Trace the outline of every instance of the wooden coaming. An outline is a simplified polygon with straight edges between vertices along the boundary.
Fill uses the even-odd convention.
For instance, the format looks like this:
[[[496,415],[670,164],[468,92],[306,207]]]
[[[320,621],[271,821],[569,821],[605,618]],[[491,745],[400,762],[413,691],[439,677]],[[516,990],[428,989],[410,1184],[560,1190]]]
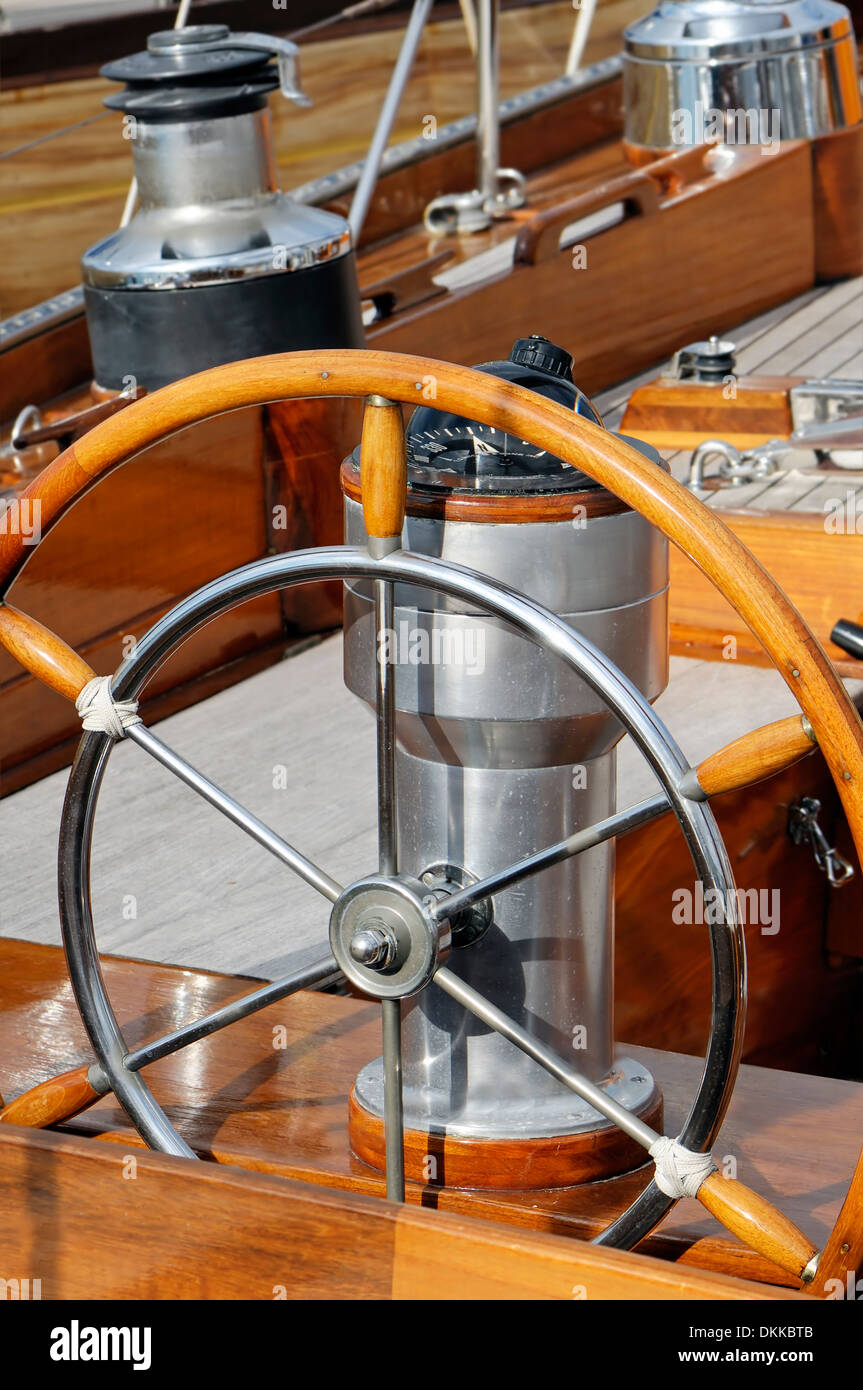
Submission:
[[[2,1265],[5,1278],[37,1277],[44,1300],[424,1300],[567,1300],[574,1299],[803,1300],[803,1295],[697,1270],[525,1230],[515,1232],[462,1216],[394,1205],[359,1194],[332,1191],[274,1176],[136,1151],[129,1157],[112,1146],[72,1136],[11,1128],[0,1134],[0,1188],[9,1217],[4,1226]],[[57,1204],[62,1204],[65,1219],[57,1221]]]

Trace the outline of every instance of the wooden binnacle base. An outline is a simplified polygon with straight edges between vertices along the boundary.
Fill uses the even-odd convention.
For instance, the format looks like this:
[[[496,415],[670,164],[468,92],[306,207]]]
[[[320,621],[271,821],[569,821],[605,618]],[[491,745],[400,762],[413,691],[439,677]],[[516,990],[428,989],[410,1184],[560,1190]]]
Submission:
[[[480,1190],[525,1190],[573,1187],[630,1172],[649,1162],[645,1149],[613,1125],[597,1130],[543,1138],[476,1140],[448,1135],[441,1127],[428,1130],[404,1129],[405,1178],[426,1186]],[[384,1127],[382,1118],[373,1114],[362,1105],[353,1089],[349,1101],[349,1136],[353,1155],[377,1170],[385,1169]],[[664,1108],[661,1094],[657,1089],[639,1117],[661,1134]]]

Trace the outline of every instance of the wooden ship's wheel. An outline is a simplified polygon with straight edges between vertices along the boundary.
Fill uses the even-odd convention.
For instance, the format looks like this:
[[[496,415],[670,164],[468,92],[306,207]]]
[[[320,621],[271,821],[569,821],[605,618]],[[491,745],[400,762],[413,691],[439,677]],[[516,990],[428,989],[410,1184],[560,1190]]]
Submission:
[[[0,607],[0,641],[34,674],[77,703],[85,729],[69,782],[60,837],[60,910],[73,989],[98,1061],[19,1096],[1,1114],[5,1121],[39,1126],[59,1123],[113,1090],[148,1145],[167,1153],[195,1157],[142,1078],[143,1067],[281,997],[341,973],[356,990],[382,1003],[384,1047],[383,1147],[388,1198],[404,1198],[406,1144],[402,1097],[401,1002],[423,990],[442,990],[489,1029],[508,1039],[655,1160],[655,1179],[598,1240],[629,1249],[654,1228],[679,1196],[694,1196],[734,1233],[804,1284],[826,1275],[812,1242],[763,1198],[718,1171],[709,1154],[729,1103],[741,1054],[746,997],[744,945],[728,858],[707,800],[717,792],[741,788],[790,764],[818,743],[834,779],[859,853],[863,845],[863,724],[823,651],[789,601],[719,519],[648,459],[598,426],[524,389],[480,373],[423,358],[359,351],[286,354],[213,369],[149,396],[98,426],[59,457],[26,491],[40,506],[44,533],[84,491],[140,450],[213,414],[281,399],[334,395],[364,398],[362,501],[368,544],[272,556],[226,575],[181,602],[152,628],[112,678],[98,676],[55,635],[9,606]],[[375,661],[379,862],[375,873],[344,888],[177,755],[140,721],[138,699],[152,673],[194,630],[250,597],[298,584],[337,579],[369,583],[378,637],[393,628],[394,586],[407,583],[459,599],[503,622],[566,663],[605,703],[650,763],[662,789],[657,795],[478,881],[465,864],[458,880],[431,885],[399,871],[396,843],[394,675],[387,659]],[[401,404],[417,404],[427,381],[434,380],[436,406],[512,434],[583,471],[652,523],[696,562],[749,624],[798,700],[802,713],[752,733],[692,768],[646,699],[602,652],[542,606],[478,572],[401,550],[407,482]],[[471,952],[490,926],[495,895],[557,863],[670,811],[678,819],[700,880],[726,905],[709,927],[713,988],[712,1027],[701,1081],[681,1133],[672,1139],[653,1128],[658,1108],[620,1102],[457,975],[447,963],[451,952]],[[90,842],[99,790],[113,742],[127,736],[190,786],[331,902],[329,944],[316,963],[134,1051],[125,1041],[102,980],[90,906]],[[0,536],[0,575],[6,588],[28,558],[20,536]],[[828,1252],[831,1273],[850,1257],[848,1240]]]

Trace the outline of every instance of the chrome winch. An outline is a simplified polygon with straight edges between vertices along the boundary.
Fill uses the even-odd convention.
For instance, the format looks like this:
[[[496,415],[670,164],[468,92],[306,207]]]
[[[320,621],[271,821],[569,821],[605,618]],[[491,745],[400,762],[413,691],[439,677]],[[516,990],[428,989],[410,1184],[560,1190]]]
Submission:
[[[469,604],[406,584],[395,584],[389,658],[394,666],[399,873],[411,876],[425,894],[445,896],[612,814],[616,804],[616,746],[624,731],[602,699],[549,652]],[[667,542],[658,530],[583,474],[503,431],[436,410],[432,402],[415,410],[407,427],[408,496],[403,548],[477,570],[553,610],[608,656],[649,700],[667,683]],[[454,918],[448,967],[636,1113],[658,1103],[653,1080],[641,1063],[615,1055],[612,1007],[614,848],[611,840],[553,866],[493,899],[490,911]],[[405,1001],[402,1031],[405,1131],[445,1132],[448,1142],[576,1137],[608,1128],[600,1114],[439,990],[427,990]],[[507,362],[484,363],[480,370],[533,389],[601,426],[598,413],[573,383],[570,355],[538,335],[517,341]],[[373,706],[378,642],[372,581],[351,579],[345,586],[345,680],[350,689]],[[367,542],[360,496],[360,449],[342,466],[347,544]],[[356,1081],[354,1107],[375,1118],[384,1113],[381,1061],[367,1066]],[[377,918],[360,925],[356,959],[383,951]],[[627,440],[662,467],[651,446]],[[629,1165],[619,1155],[607,1159],[612,1172]],[[507,1185],[498,1171],[487,1185]]]
[[[231,32],[225,25],[195,25],[151,34],[146,50],[102,67],[102,75],[125,85],[104,104],[124,113],[124,130],[133,154],[138,209],[130,221],[84,254],[82,272],[95,379],[99,386],[117,391],[134,381],[150,390],[209,367],[275,351],[365,345],[354,256],[348,223],[336,214],[300,203],[278,190],[267,100],[274,89],[298,104],[308,104],[299,84],[297,49],[289,41],[266,35]]]
[[[652,12],[624,29],[625,142],[634,149],[665,150],[699,144],[758,145],[772,147],[781,141],[823,136],[861,121],[861,103],[854,32],[848,8],[834,0],[662,0]]]

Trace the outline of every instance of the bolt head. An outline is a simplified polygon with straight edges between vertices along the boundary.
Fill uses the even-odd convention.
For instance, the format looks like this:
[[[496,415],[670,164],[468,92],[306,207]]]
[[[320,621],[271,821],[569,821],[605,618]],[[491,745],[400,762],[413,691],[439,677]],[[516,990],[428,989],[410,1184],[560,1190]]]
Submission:
[[[390,961],[397,944],[389,932],[382,928],[370,926],[361,929],[354,933],[349,944],[350,955],[359,964],[371,969],[383,969]]]

